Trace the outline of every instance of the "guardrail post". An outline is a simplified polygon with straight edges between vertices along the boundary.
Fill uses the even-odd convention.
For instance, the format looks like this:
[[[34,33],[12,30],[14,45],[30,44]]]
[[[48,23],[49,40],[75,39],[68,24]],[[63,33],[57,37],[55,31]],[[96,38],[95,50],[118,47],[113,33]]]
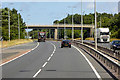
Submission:
[[[113,65],[111,62],[111,68],[112,70],[112,65]]]
[[[118,75],[120,75],[120,68],[118,66]]]
[[[103,58],[104,59],[104,63],[106,63],[105,59]]]
[[[117,68],[114,64],[114,71],[117,72]]]

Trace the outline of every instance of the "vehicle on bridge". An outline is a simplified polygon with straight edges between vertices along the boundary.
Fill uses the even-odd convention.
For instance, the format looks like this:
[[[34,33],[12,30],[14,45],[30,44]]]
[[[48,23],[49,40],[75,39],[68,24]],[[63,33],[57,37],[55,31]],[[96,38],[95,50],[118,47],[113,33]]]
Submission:
[[[97,42],[110,42],[110,35],[109,28],[97,28]]]
[[[114,50],[114,51],[120,49],[120,40],[116,40],[112,41],[112,42],[110,46],[110,48]]]
[[[44,32],[38,32],[38,42],[45,42],[46,38],[46,33]]]
[[[66,47],[72,48],[71,47],[71,41],[69,40],[63,40],[61,43],[61,48]]]

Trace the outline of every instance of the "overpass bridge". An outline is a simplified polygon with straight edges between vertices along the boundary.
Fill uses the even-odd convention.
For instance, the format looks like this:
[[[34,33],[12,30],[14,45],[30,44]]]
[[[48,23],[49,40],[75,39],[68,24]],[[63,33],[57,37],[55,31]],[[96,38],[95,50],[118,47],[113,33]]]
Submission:
[[[92,35],[94,27],[94,25],[87,25],[85,24],[81,26],[82,25],[74,24],[75,25],[68,24],[64,24],[66,25],[62,24],[54,25],[56,24],[52,25],[27,25],[27,28],[30,29],[54,29],[54,38],[57,39],[58,31],[58,29],[64,29],[64,28],[68,29],[72,29],[72,27],[75,29],[79,29],[80,30],[82,26],[84,29],[88,29],[91,37],[91,35]]]

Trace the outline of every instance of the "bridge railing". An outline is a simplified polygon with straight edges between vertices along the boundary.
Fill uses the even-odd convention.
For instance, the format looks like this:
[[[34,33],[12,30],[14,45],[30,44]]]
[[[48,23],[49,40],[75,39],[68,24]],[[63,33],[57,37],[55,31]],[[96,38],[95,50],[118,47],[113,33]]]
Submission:
[[[53,24],[53,26],[72,26],[72,24]],[[83,24],[83,26],[89,26],[92,27],[90,26],[94,27],[94,25],[90,24]],[[73,26],[81,26],[81,24],[73,24]]]
[[[113,77],[116,79],[120,79],[120,65],[119,61],[114,60],[112,59],[108,56],[97,50],[90,46],[86,44],[82,44],[82,43],[77,41],[73,41],[73,44],[82,49],[90,55],[99,63],[109,72],[112,76]]]
[[[35,26],[33,27],[65,27],[63,26],[68,27],[73,27],[71,26],[76,27],[81,27],[81,24],[72,24],[74,25],[70,24],[64,24],[66,25],[62,24],[55,24],[51,25],[26,25],[26,26],[31,27]],[[94,29],[94,25],[88,24],[83,24],[83,28],[84,26],[88,27],[92,27],[91,28],[93,27]]]

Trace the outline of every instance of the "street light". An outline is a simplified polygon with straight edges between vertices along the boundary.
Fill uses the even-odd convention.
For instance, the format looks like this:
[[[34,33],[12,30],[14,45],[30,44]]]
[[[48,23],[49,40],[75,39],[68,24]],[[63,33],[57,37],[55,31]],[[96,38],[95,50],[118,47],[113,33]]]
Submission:
[[[91,18],[92,20],[92,39],[93,37],[93,18]]]
[[[9,8],[8,11],[8,26],[9,38],[9,42],[10,40],[10,17]]]
[[[81,1],[81,40],[83,44],[83,19],[82,16],[83,18],[82,13],[82,0]]]
[[[82,0],[81,1],[81,41],[83,45],[83,16],[85,12],[84,10],[82,13]]]
[[[73,8],[76,8],[76,6],[70,6],[71,9],[72,7],[72,41],[74,38],[74,26],[73,28],[74,24],[73,26],[74,23],[73,16],[74,18],[73,13]]]
[[[94,0],[94,5],[95,17],[95,48],[97,51],[97,19],[96,16],[97,18],[96,9],[96,0]]]
[[[66,21],[64,17],[64,39],[66,40],[67,35],[66,37],[66,30],[65,23]]]
[[[20,41],[20,25],[19,16],[19,12],[18,14],[18,38]],[[21,9],[20,11],[22,11]]]
[[[27,25],[27,40],[28,38],[28,23]],[[26,15],[29,17],[31,15]],[[29,18],[27,21],[27,23],[29,19],[30,20]]]
[[[9,38],[9,42],[10,40],[10,12],[8,8],[8,26]],[[13,5],[13,3],[11,3],[8,5]]]

